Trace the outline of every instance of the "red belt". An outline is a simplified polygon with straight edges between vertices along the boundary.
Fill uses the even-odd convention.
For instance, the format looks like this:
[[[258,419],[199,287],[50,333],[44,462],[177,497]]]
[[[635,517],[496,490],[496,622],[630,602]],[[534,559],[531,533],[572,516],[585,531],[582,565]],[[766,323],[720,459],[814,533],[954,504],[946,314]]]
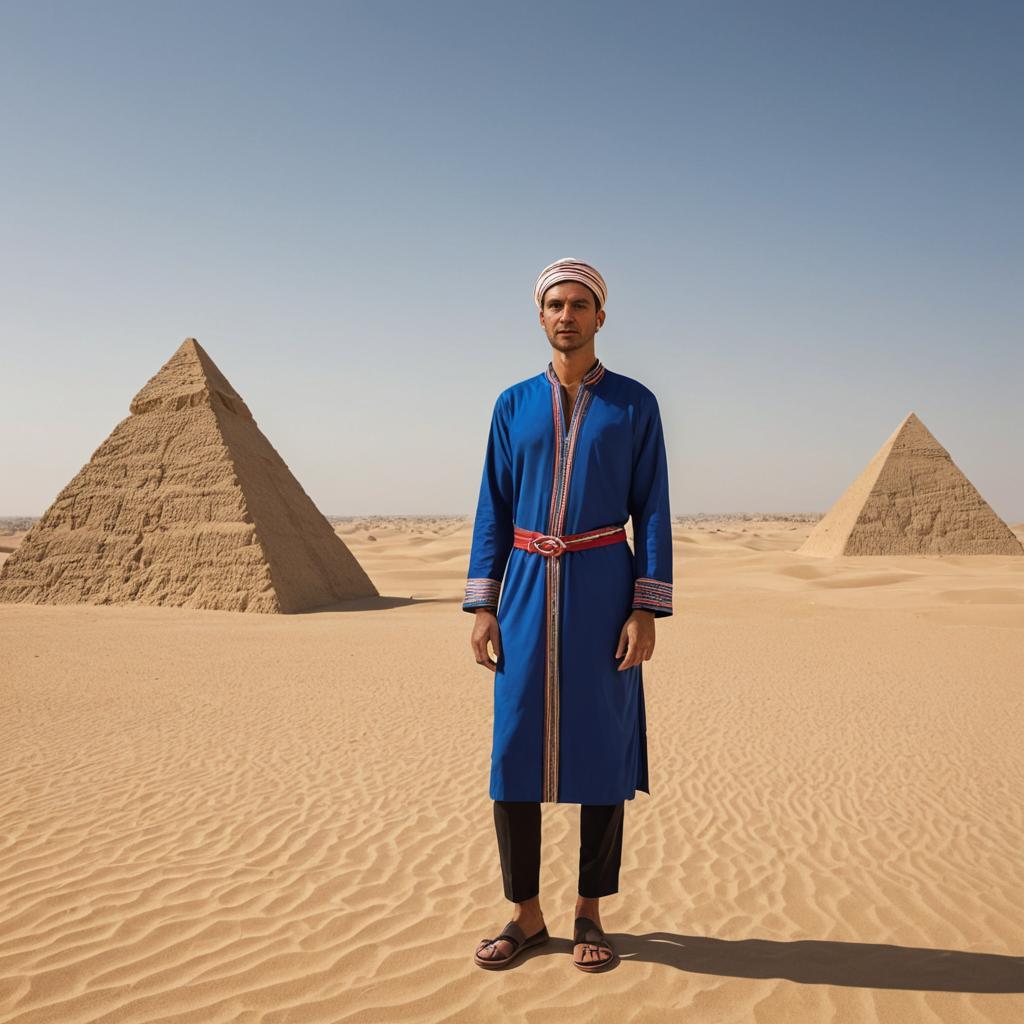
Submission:
[[[514,527],[514,547],[522,549],[548,557],[553,556],[557,557],[567,550],[580,550],[608,545],[626,541],[626,533],[623,527],[609,526],[573,535],[556,536],[522,529],[518,527]]]

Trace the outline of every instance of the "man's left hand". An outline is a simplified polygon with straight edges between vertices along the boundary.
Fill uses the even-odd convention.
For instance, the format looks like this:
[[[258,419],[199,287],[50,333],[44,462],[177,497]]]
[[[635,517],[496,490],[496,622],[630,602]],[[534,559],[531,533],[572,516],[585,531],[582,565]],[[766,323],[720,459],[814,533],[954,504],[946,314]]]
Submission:
[[[651,659],[655,644],[655,618],[652,612],[636,609],[632,613],[623,626],[620,635],[615,657],[619,658],[626,654],[618,668],[619,672]]]

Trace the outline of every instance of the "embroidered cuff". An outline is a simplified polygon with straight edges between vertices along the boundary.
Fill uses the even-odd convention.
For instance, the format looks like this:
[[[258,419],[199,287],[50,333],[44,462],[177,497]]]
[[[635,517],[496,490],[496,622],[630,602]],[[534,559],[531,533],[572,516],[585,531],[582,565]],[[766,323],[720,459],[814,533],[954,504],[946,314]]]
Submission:
[[[672,615],[672,584],[663,582],[650,578],[637,578],[635,582],[634,590],[633,609],[640,609],[653,612],[656,617]]]
[[[481,607],[490,607],[497,608],[501,581],[488,578],[471,578],[467,580],[463,605],[463,609],[468,611]]]

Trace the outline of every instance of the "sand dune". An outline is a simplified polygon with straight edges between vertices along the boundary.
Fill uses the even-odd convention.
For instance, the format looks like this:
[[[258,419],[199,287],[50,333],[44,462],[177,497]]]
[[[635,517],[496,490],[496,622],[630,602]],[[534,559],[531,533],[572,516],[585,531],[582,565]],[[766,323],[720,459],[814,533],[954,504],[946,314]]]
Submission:
[[[645,669],[652,792],[627,803],[620,893],[603,901],[604,922],[624,961],[606,975],[584,976],[569,964],[578,835],[577,806],[545,805],[542,895],[552,940],[506,972],[484,973],[470,963],[476,941],[506,922],[487,786],[492,678],[472,662],[461,598],[471,530],[468,519],[367,517],[334,525],[384,597],[299,615],[268,616],[154,607],[0,605],[0,1022],[240,1024],[561,1021],[747,1024],[1009,1022],[1024,1020],[1024,559],[1003,556],[814,558],[796,553],[812,523],[709,520],[677,527],[677,616],[659,621],[657,652]]]

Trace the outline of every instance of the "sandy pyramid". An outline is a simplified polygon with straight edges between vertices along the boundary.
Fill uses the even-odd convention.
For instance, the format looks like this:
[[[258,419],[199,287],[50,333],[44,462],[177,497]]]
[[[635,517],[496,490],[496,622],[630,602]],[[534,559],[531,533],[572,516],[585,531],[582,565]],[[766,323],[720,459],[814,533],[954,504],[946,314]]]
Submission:
[[[351,598],[376,595],[376,588],[258,427],[247,406],[195,339],[188,338],[131,402],[130,411],[60,494],[0,570],[0,601],[56,604],[77,603],[107,604],[127,602],[255,612],[293,612]]]
[[[800,553],[830,557],[843,555],[996,554],[1024,555],[1024,548],[1006,524],[999,518],[916,415],[912,412],[898,427],[859,476],[808,536]]]

